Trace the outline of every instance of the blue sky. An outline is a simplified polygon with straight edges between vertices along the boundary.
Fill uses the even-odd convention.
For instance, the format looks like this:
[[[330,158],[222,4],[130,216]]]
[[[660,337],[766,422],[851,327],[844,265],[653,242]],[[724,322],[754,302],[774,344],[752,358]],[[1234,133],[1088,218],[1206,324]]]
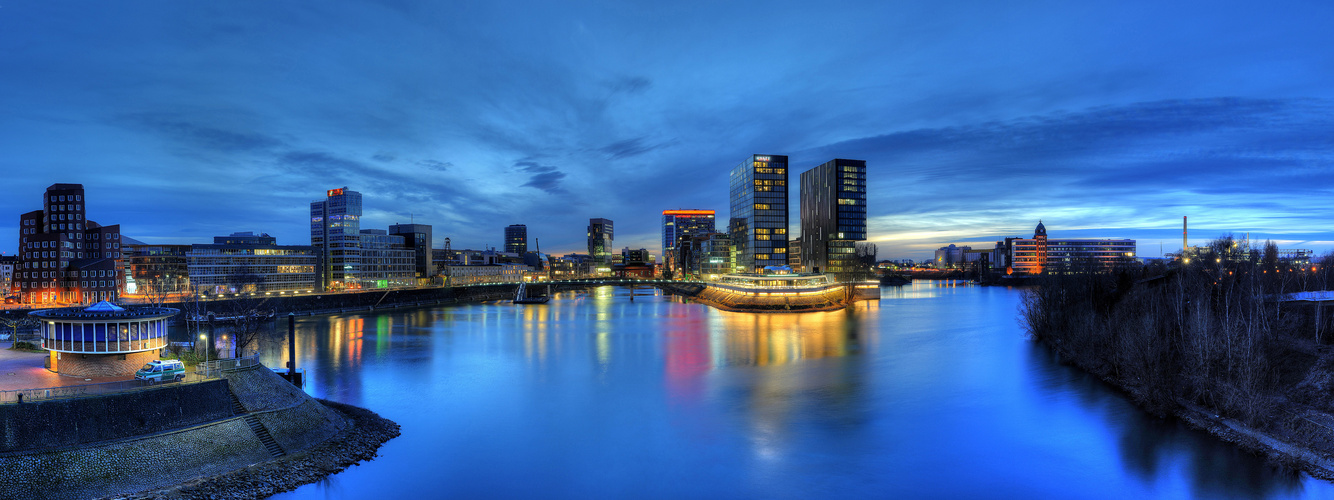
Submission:
[[[151,243],[192,243],[237,231],[265,231],[287,244],[308,244],[308,204],[331,188],[347,186],[365,195],[364,229],[413,220],[434,225],[437,247],[449,236],[455,248],[502,244],[503,226],[523,222],[551,253],[583,252],[587,219],[602,216],[616,221],[616,245],[658,250],[662,209],[712,208],[727,216],[727,171],[752,153],[789,155],[795,174],[835,157],[868,160],[870,236],[883,258],[924,258],[937,246],[1029,235],[1040,218],[1053,236],[1136,238],[1146,256],[1179,249],[1181,216],[1190,215],[1194,244],[1229,232],[1325,252],[1334,243],[1334,29],[1334,7],[1323,3],[1003,2],[287,2],[0,2],[0,170],[8,188],[0,199],[0,252],[17,251],[18,214],[40,208],[42,189],[59,181],[85,184],[89,218]]]

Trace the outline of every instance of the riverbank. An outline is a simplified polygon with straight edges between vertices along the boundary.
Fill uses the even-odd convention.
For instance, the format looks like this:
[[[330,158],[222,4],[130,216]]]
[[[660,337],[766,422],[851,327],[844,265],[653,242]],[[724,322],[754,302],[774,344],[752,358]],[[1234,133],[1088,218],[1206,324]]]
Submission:
[[[1107,272],[1092,272],[1041,276],[1025,294],[1022,318],[1030,335],[1057,353],[1062,360],[1094,375],[1128,395],[1140,408],[1160,416],[1172,416],[1251,452],[1323,479],[1334,480],[1334,353],[1328,318],[1323,319],[1314,306],[1277,301],[1283,294],[1325,286],[1329,279],[1308,268],[1286,268],[1275,262],[1224,258],[1234,246],[1229,240],[1211,246],[1223,250],[1216,256],[1201,256],[1194,265],[1168,267],[1162,264]]]
[[[1167,409],[1145,406],[1146,394],[1142,387],[1074,361],[1075,357],[1061,350],[1058,345],[1041,342],[1059,355],[1061,360],[1095,376],[1105,384],[1124,394],[1142,410],[1163,417],[1176,418],[1194,429],[1205,432],[1225,442],[1231,443],[1250,453],[1265,458],[1273,464],[1293,470],[1304,472],[1316,478],[1334,482],[1334,456],[1327,450],[1315,449],[1302,445],[1301,439],[1292,435],[1258,429],[1236,419],[1220,415],[1215,411],[1182,399],[1176,401],[1177,405]],[[1318,416],[1334,422],[1334,415],[1317,412]]]
[[[367,409],[321,399],[320,403],[338,412],[352,422],[341,433],[322,444],[307,451],[218,475],[194,479],[174,486],[149,490],[127,495],[102,496],[103,500],[117,499],[132,500],[169,499],[207,500],[222,499],[246,500],[264,498],[316,482],[360,463],[372,460],[378,456],[377,451],[382,444],[400,435],[400,426]]]

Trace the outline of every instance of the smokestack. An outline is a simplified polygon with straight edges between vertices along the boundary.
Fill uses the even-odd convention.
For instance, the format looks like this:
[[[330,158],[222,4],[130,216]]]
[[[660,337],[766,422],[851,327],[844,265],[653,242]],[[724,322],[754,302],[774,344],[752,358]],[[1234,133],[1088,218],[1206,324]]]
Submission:
[[[1182,256],[1184,257],[1187,247],[1187,216],[1183,216],[1183,239]]]

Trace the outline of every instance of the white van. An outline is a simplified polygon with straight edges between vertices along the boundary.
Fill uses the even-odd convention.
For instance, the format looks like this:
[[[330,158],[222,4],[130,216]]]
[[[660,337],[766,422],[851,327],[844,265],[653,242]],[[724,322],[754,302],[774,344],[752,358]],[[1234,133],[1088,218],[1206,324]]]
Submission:
[[[185,368],[182,362],[178,360],[154,360],[145,365],[135,373],[135,378],[139,380],[145,380],[152,384],[160,382],[177,381],[183,380],[185,376]]]

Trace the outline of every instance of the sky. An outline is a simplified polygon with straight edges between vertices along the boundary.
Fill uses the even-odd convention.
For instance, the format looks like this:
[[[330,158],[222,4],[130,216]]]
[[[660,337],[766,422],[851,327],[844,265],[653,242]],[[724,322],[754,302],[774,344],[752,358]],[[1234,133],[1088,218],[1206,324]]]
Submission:
[[[364,195],[363,229],[413,222],[433,225],[437,249],[450,237],[453,248],[501,247],[504,226],[525,223],[547,253],[585,252],[588,218],[613,219],[616,246],[659,250],[662,209],[715,208],[720,222],[728,216],[728,171],[752,154],[788,154],[792,231],[799,232],[797,178],[800,172],[837,157],[867,160],[869,237],[883,259],[923,259],[947,243],[987,246],[1007,236],[1029,236],[1040,219],[1052,237],[1135,238],[1143,257],[1181,249],[1181,216],[1190,216],[1192,246],[1225,234],[1275,240],[1284,248],[1334,249],[1334,55],[1334,4],[1323,2],[895,2],[377,1],[277,2],[73,1],[0,3],[0,253],[17,251],[20,214],[41,208],[42,191],[53,183],[83,183],[89,220],[122,226],[124,235],[150,243],[198,243],[238,231],[269,232],[282,244],[309,244],[309,203],[344,185]]]

